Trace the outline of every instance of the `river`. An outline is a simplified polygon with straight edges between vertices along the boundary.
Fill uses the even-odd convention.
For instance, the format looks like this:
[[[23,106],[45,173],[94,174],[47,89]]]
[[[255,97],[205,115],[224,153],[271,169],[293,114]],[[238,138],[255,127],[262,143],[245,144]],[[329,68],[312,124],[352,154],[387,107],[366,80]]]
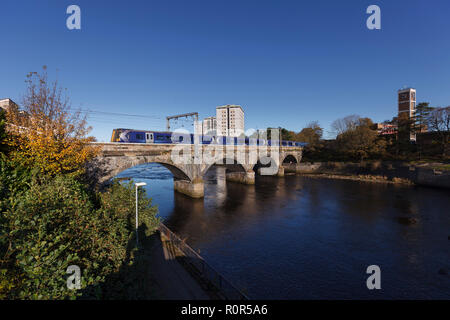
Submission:
[[[145,181],[147,193],[158,207],[160,216],[165,224],[201,254],[208,263],[253,299],[450,299],[450,194],[449,190],[412,186],[304,177],[292,175],[281,178],[264,176],[256,178],[256,184],[249,186],[225,181],[224,167],[212,167],[205,178],[205,199],[192,199],[173,191],[173,175],[163,166],[156,164],[147,164],[128,169],[117,177],[130,177],[137,181]],[[367,290],[366,281],[369,276],[366,272],[368,265],[378,265],[381,271],[381,290]]]

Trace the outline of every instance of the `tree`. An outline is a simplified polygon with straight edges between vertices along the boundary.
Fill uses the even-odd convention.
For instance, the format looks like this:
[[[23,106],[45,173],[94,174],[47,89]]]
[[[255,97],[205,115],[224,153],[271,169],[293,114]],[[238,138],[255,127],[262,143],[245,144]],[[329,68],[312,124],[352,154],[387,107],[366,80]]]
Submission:
[[[336,141],[337,146],[340,152],[354,159],[358,159],[361,161],[370,157],[376,157],[381,155],[385,152],[386,142],[378,136],[376,130],[371,129],[373,126],[373,122],[368,118],[360,118],[356,119],[354,118],[351,125],[347,126],[347,130],[346,130],[337,136]]]
[[[308,144],[304,147],[303,154],[305,159],[311,160],[315,160],[322,157],[324,152],[323,144],[321,140],[323,134],[323,130],[319,125],[318,121],[314,121],[310,123],[298,133],[295,136],[295,140],[301,142],[305,142]]]
[[[68,98],[64,94],[57,81],[49,83],[45,65],[42,74],[33,71],[27,75],[27,92],[23,100],[23,112],[16,107],[8,111],[8,120],[11,125],[12,137],[9,141],[14,150],[13,157],[21,160],[25,165],[37,167],[41,172],[53,175],[65,173],[81,174],[84,170],[84,165],[97,154],[98,149],[89,144],[96,139],[87,136],[91,128],[87,126],[86,117],[79,111],[73,111]]]
[[[5,153],[7,145],[6,141],[7,137],[6,128],[6,113],[0,107],[0,154]]]
[[[418,104],[417,104],[414,116],[414,128],[415,132],[420,132],[424,131],[427,127],[430,113],[432,112],[434,108],[429,106],[429,102],[422,102]]]
[[[355,129],[359,123],[360,116],[356,115],[350,115],[336,120],[330,125],[336,134],[337,135],[341,134],[349,130]]]
[[[284,140],[290,141],[294,140],[294,136],[296,134],[292,131],[288,130],[284,128],[281,128],[281,139]]]
[[[434,108],[429,106],[429,102],[422,102],[418,104],[417,104],[413,120],[414,122],[413,126],[413,130],[415,134],[420,133],[426,131],[428,126],[428,122],[430,114]],[[422,144],[418,142],[417,146],[418,148],[419,158],[421,158],[422,152]]]
[[[279,136],[281,132],[281,140],[286,140],[290,141],[294,140],[294,135],[296,134],[292,131],[288,130],[284,128],[273,128],[269,127],[266,131],[267,137],[269,139],[275,140],[276,139],[280,139]]]
[[[319,125],[318,121],[314,121],[312,122],[311,122],[297,134],[295,135],[295,139],[296,141],[305,142],[312,146],[313,145],[317,145],[322,137],[323,133],[323,129]]]
[[[411,118],[408,113],[404,112],[400,113],[396,119],[397,123],[397,139],[395,144],[396,146],[396,155],[398,156],[402,154],[405,155],[411,155],[415,150],[415,145],[411,143],[411,139],[415,132],[414,118]]]
[[[436,108],[431,112],[428,122],[429,126],[431,130],[436,132],[440,138],[440,142],[442,149],[442,155],[445,157],[448,153],[449,146],[450,128],[450,106],[446,106],[448,107]]]

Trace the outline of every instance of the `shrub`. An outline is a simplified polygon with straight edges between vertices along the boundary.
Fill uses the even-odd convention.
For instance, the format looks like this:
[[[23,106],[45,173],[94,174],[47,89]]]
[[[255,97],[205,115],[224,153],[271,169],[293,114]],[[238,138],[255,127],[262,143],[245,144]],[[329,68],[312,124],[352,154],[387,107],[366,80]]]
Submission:
[[[89,292],[99,298],[104,295],[102,283],[108,275],[117,272],[127,256],[134,230],[134,189],[132,184],[124,185],[115,182],[106,192],[97,195],[101,207],[96,208],[82,184],[67,176],[58,176],[54,178],[33,179],[28,190],[22,192],[17,202],[13,202],[2,214],[2,229],[7,231],[3,236],[3,248],[6,248],[5,257],[0,268],[4,281],[0,282],[0,296],[9,298],[34,299],[49,299],[76,298],[83,291],[72,291],[66,288],[66,270],[69,265],[78,265],[82,271],[82,288],[94,288],[95,292]],[[140,201],[140,220],[151,232],[157,225],[158,221],[155,217],[156,209],[150,205],[152,200],[145,198],[145,191],[139,193]]]

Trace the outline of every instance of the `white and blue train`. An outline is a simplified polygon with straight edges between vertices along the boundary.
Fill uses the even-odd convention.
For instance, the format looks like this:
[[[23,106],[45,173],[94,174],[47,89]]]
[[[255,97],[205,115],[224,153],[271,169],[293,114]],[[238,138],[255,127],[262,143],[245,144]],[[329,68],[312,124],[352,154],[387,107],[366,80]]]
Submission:
[[[191,144],[195,143],[195,139],[198,139],[198,143],[203,144],[237,145],[265,145],[272,146],[272,140],[260,139],[246,137],[244,138],[223,136],[201,135],[195,136],[194,134],[163,131],[153,131],[126,129],[120,128],[118,129],[113,129],[111,140],[111,142],[134,143],[163,144]],[[281,140],[281,146],[304,146],[308,143]],[[276,141],[276,145],[279,145],[279,141]]]

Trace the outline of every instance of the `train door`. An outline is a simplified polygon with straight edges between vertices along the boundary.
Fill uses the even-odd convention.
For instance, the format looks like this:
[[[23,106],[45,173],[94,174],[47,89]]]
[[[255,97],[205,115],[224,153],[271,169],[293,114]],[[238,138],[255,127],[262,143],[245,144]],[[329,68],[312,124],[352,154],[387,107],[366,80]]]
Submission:
[[[151,133],[147,132],[146,135],[146,143],[154,143],[154,137],[153,133]]]

